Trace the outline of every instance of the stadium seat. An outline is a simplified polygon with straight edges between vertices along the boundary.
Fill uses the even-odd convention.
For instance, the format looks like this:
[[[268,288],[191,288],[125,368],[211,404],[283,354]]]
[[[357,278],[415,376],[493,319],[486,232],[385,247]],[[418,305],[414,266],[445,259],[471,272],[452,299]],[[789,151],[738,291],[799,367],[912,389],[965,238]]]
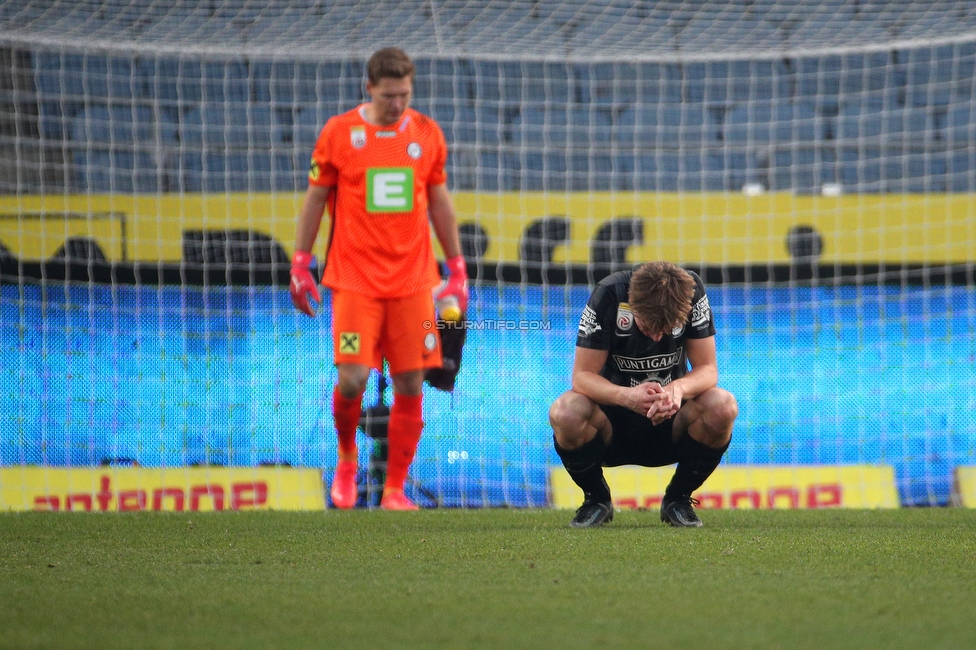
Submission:
[[[139,74],[146,79],[146,94],[164,103],[185,105],[203,102],[229,102],[240,103],[247,102],[251,97],[249,75],[247,64],[243,61],[219,62],[198,60],[187,57],[178,59],[171,58],[149,59],[139,60]]]
[[[953,151],[947,156],[946,185],[947,190],[953,192],[976,192],[976,151],[971,147],[964,149]]]
[[[915,193],[934,193],[947,191],[946,176],[946,160],[942,154],[922,153],[913,153],[900,157],[889,157],[885,165],[885,177],[892,182],[892,186],[900,190]]]
[[[675,147],[678,143],[675,133],[680,130],[681,120],[681,111],[659,104],[642,103],[618,111],[614,116],[611,131],[612,140],[625,149],[635,149],[654,148],[659,145]],[[669,128],[663,127],[665,110],[668,112]]]
[[[951,107],[946,116],[946,122],[942,137],[952,147],[966,146],[971,148],[976,140],[976,106],[971,101]]]
[[[437,101],[431,110],[423,110],[418,107],[421,112],[430,115],[436,119],[444,133],[448,145],[452,146],[456,143],[476,143],[478,139],[478,132],[477,113],[472,105],[456,105],[449,99]]]
[[[226,174],[227,190],[233,192],[239,191],[244,192],[270,192],[272,184],[272,155],[266,152],[256,151],[248,154],[242,153],[233,153],[226,156]]]
[[[884,90],[892,85],[891,75],[891,56],[889,52],[848,53],[841,58],[841,66],[839,72],[840,81],[839,92],[841,96],[852,95],[857,96],[863,93],[877,93]]]
[[[63,101],[70,101],[83,102],[88,92],[84,82],[85,78],[85,56],[77,54],[65,54],[58,52],[42,52],[34,55],[35,77],[35,85],[39,94],[44,98],[57,98]]]
[[[567,143],[567,128],[568,117],[565,108],[561,105],[557,104],[542,106],[532,104],[524,106],[512,123],[512,136],[513,142],[534,147],[565,147]]]
[[[864,192],[938,192],[951,191],[966,184],[964,180],[955,185],[947,180],[947,165],[951,170],[952,166],[942,154],[920,153],[900,153],[875,149],[862,149],[861,151],[845,150],[841,153],[840,175],[845,191]]]
[[[818,193],[825,183],[836,182],[836,156],[832,150],[807,146],[776,150],[768,161],[768,189],[776,191],[792,191],[796,193]]]
[[[725,116],[723,135],[726,143],[759,145],[775,142],[815,142],[823,139],[825,131],[823,120],[812,106],[805,103],[765,102],[751,102],[732,108]]]
[[[154,158],[148,153],[99,148],[78,148],[72,154],[74,190],[81,193],[113,193],[126,194],[156,192],[159,186],[157,168]]]
[[[836,103],[840,92],[843,67],[842,57],[838,55],[830,55],[819,57],[806,57],[797,60],[795,64],[795,99],[813,103]]]
[[[658,153],[644,153],[633,157],[633,165],[634,189],[641,191],[654,191],[665,188],[659,187],[658,166]]]
[[[447,60],[437,59],[433,60],[418,60],[415,84],[423,84],[429,86],[430,96],[442,101],[471,101],[475,95],[475,89],[471,82],[467,68],[458,61],[453,59]]]
[[[581,84],[577,80],[578,72],[572,64],[557,62],[526,62],[522,64],[523,76],[522,97],[523,101],[557,104],[562,104],[585,101],[578,93]]]
[[[670,146],[695,147],[719,143],[721,128],[715,121],[706,107],[700,103],[688,103],[680,105],[662,105],[658,113],[658,141],[672,143]]]
[[[366,99],[365,84],[366,80],[365,63],[347,60],[340,63],[338,76],[331,76],[330,71],[335,68],[335,64],[323,64],[323,69],[318,73],[322,81],[319,92],[327,102],[334,97],[338,102],[339,110],[344,111],[354,108]]]
[[[657,178],[657,189],[661,191],[702,191],[705,186],[703,157],[702,153],[685,153],[663,152],[656,156]]]
[[[488,102],[498,102],[502,100],[500,71],[500,61],[474,60],[469,62],[466,72],[469,76],[469,81],[471,85],[475,100],[479,105]]]
[[[291,104],[295,102],[296,87],[295,74],[295,64],[291,62],[249,61],[249,68],[251,80],[252,99],[258,102],[272,104]]]
[[[770,102],[775,99],[784,100],[789,97],[789,91],[785,76],[781,71],[777,62],[771,61],[734,61],[729,64],[729,73],[728,80],[729,88],[728,101],[738,103],[754,101],[763,102]]]
[[[221,193],[226,192],[246,192],[254,181],[250,176],[251,162],[248,154],[242,153],[227,154],[206,152],[202,153],[193,152],[182,154],[181,183],[185,192]]]
[[[285,62],[276,62],[271,65],[269,91],[271,96],[270,101],[283,104],[296,103],[313,103],[320,100],[325,101],[327,97],[320,97],[318,93],[319,77],[319,71],[323,72],[321,78],[326,79],[327,70],[324,64],[318,65],[301,61],[293,64]]]
[[[533,82],[524,78],[523,63],[516,61],[498,61],[496,65],[499,100],[508,104],[516,104],[522,101],[523,89],[523,81],[527,86]],[[483,62],[479,68],[483,85],[479,92],[490,92],[489,89],[493,83],[489,74],[491,69]]]
[[[845,149],[841,151],[840,170],[840,178],[845,193],[876,193],[882,191],[881,157],[877,150],[867,151],[860,151],[856,149]]]
[[[589,147],[608,148],[612,140],[613,122],[610,110],[592,105],[588,107],[576,106],[571,108],[568,113],[567,135],[569,146],[576,148],[585,148]]]
[[[953,45],[948,45],[935,48],[925,47],[899,52],[899,60],[904,60],[907,92],[906,106],[925,107],[950,104],[952,96],[953,85],[956,80],[956,72],[953,65]]]
[[[706,153],[703,159],[703,173],[702,190],[707,191],[726,191],[739,192],[747,182],[754,182],[758,180],[754,167],[749,165],[750,154],[740,151],[726,150]]]
[[[470,164],[474,165],[476,176],[472,189],[483,191],[503,191],[513,189],[508,179],[513,170],[501,162],[501,157],[497,151],[483,150],[475,153],[475,157]]]
[[[312,105],[302,107],[295,115],[293,142],[298,147],[306,149],[309,156],[327,120],[333,115]]]
[[[704,91],[702,100],[707,105],[724,105],[733,99],[733,90],[732,64],[724,61],[710,61],[705,63]]]
[[[286,141],[285,134],[290,131],[289,125],[278,124],[267,106],[258,104],[244,105],[207,104],[187,111],[183,114],[180,125],[181,143],[190,146],[197,146],[215,150],[222,150],[226,148],[267,148],[273,143],[280,143]]]
[[[575,150],[565,157],[568,165],[569,187],[572,191],[590,192],[616,190],[621,191],[634,189],[633,156],[615,156],[608,152]]]
[[[883,114],[880,110],[874,111],[864,111],[860,105],[850,104],[843,107],[838,118],[837,127],[835,138],[846,144],[855,145],[860,141],[873,141],[880,137],[884,130]]]
[[[883,116],[884,122],[884,137],[888,139],[899,138],[915,142],[923,142],[931,139],[934,133],[934,128],[930,113],[922,108],[907,108],[886,111]]]
[[[590,72],[592,88],[591,97],[594,104],[614,108],[630,105],[638,101],[638,64],[632,62],[594,63]]]
[[[172,58],[165,57],[156,59],[150,58],[138,59],[137,66],[138,74],[144,81],[145,95],[149,98],[154,99],[162,106],[181,106],[196,105],[205,99],[209,101],[223,101],[222,81],[223,75],[214,64],[208,64],[207,69],[213,79],[208,82],[204,74],[204,65],[201,61],[190,58]],[[205,97],[204,87],[208,89]]]
[[[478,102],[475,107],[475,117],[479,144],[490,146],[494,146],[511,141],[511,125],[509,121],[512,111],[507,110],[504,106],[496,102]]]
[[[98,145],[112,145],[128,147],[152,144],[156,142],[156,123],[153,110],[148,106],[116,105],[111,106],[92,104],[83,109],[70,120],[70,139],[76,142]]]
[[[84,109],[84,103],[43,101],[38,103],[38,124],[39,134],[42,138],[57,141],[70,137],[70,133],[75,116]]]
[[[82,101],[87,98],[97,102],[107,102],[111,100],[125,100],[142,96],[141,80],[133,69],[131,59],[94,54],[87,55],[52,52],[42,52],[34,55],[35,86],[39,94],[67,98]]]

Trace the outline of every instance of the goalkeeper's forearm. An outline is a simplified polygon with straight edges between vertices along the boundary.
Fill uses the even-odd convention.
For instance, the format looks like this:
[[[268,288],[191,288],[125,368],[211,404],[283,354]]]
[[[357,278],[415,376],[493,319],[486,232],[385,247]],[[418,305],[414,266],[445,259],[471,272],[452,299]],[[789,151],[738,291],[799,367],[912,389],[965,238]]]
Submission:
[[[452,200],[445,185],[438,185],[428,187],[429,212],[431,222],[438,240],[444,252],[445,258],[449,259],[459,256],[461,252],[458,227]]]
[[[299,215],[296,230],[295,251],[301,251],[310,252],[315,242],[321,222],[322,217],[326,209],[327,199],[330,188],[309,185]]]

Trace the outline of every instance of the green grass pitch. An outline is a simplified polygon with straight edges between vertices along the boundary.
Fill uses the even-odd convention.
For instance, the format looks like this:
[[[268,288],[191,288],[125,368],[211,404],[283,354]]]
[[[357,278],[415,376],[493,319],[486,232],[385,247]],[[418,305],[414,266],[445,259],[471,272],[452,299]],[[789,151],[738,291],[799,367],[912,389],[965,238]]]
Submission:
[[[571,512],[547,510],[429,510],[413,513],[368,512],[274,513],[0,514],[0,648],[602,648],[976,648],[976,509],[904,509],[888,511],[703,511],[704,529],[673,530],[658,522],[657,512],[619,512],[615,521],[601,530],[568,529]]]

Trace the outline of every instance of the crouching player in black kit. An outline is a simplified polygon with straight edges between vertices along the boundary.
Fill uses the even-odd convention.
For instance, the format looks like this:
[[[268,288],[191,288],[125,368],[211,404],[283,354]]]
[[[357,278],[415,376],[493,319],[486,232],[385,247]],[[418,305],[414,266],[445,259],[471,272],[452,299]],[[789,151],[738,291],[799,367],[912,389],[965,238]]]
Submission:
[[[636,465],[652,467],[678,464],[662,500],[661,519],[675,527],[701,527],[691,495],[717,467],[731,439],[733,424],[739,410],[734,395],[716,386],[718,377],[714,325],[703,283],[697,275],[666,262],[650,262],[632,270],[613,273],[598,284],[583,311],[579,325],[572,378],[572,389],[561,395],[549,409],[556,450],[571,477],[584,492],[584,501],[570,524],[574,527],[596,527],[613,519],[611,494],[603,474],[603,466]]]

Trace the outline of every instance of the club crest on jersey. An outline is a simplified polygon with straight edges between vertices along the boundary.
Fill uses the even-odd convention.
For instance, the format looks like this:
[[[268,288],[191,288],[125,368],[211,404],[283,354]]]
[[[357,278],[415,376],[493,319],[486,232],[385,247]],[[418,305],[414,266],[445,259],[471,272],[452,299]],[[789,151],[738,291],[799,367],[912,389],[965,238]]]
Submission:
[[[672,329],[671,335],[676,338],[680,336],[684,331],[685,327],[683,324]]]
[[[364,127],[354,127],[350,129],[350,137],[351,145],[355,148],[363,148],[366,144],[366,133]]]
[[[422,148],[419,144],[415,142],[411,142],[407,147],[407,153],[411,158],[415,160],[420,158],[422,154]]]
[[[628,303],[622,302],[618,304],[618,309],[616,319],[616,325],[619,330],[626,331],[632,329],[634,322],[633,313]]]

